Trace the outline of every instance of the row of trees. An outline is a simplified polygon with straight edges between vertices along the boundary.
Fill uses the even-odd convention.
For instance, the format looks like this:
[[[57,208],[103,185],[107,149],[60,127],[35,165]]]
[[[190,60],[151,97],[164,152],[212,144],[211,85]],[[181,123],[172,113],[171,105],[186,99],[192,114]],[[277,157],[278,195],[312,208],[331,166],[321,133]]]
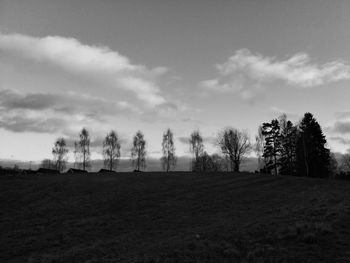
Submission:
[[[228,128],[219,133],[217,143],[222,152],[224,157],[217,154],[210,155],[204,151],[204,147],[203,138],[199,131],[195,131],[191,134],[189,139],[190,151],[193,155],[193,159],[191,163],[191,171],[219,171],[226,170],[239,171],[241,164],[246,156],[250,151],[251,147],[247,133],[233,128]],[[120,159],[121,142],[116,132],[112,130],[105,137],[102,145],[103,151],[104,167],[110,170],[116,170]],[[74,167],[85,170],[91,167],[90,138],[89,133],[84,127],[79,135],[79,140],[74,143]],[[163,169],[168,172],[176,167],[177,159],[175,151],[174,136],[172,130],[168,129],[163,133],[162,148],[162,155],[161,160]],[[46,168],[54,168],[60,171],[66,169],[67,157],[69,151],[65,138],[58,138],[56,141],[52,150],[53,157],[53,161],[47,159],[43,161],[42,166]],[[134,135],[131,150],[131,158],[134,168],[138,171],[146,167],[146,142],[143,133],[139,131]]]
[[[253,148],[258,157],[258,164],[261,172],[286,175],[296,175],[316,177],[325,177],[330,174],[332,162],[330,151],[326,146],[327,141],[319,124],[311,113],[306,113],[300,123],[294,124],[284,115],[263,124],[259,127],[255,142],[255,144],[251,144],[247,131],[230,128],[226,128],[219,132],[215,142],[222,155],[217,154],[209,155],[204,148],[204,140],[199,131],[192,132],[188,140],[192,156],[191,171],[240,171],[242,163],[246,160]],[[104,163],[105,167],[110,170],[116,170],[120,159],[121,141],[116,132],[112,130],[106,136],[102,144]],[[88,132],[84,127],[79,135],[79,140],[74,145],[75,166],[84,170],[90,167],[90,137]],[[161,162],[164,170],[169,171],[176,166],[176,158],[173,132],[168,128],[163,134]],[[146,167],[146,142],[142,132],[138,131],[133,138],[131,150],[131,158],[134,169],[138,171]],[[67,159],[68,149],[64,138],[58,138],[51,152],[54,156],[54,167],[61,171],[65,169]]]
[[[189,142],[190,146],[190,150],[193,155],[192,167],[192,171],[226,171],[230,170],[236,172],[240,171],[241,165],[247,157],[251,151],[252,147],[247,132],[242,130],[243,131],[232,128],[226,128],[218,133],[215,144],[217,145],[221,152],[222,156],[215,154],[211,155],[207,154],[204,150],[203,138],[199,131],[194,131],[190,136]]]
[[[331,156],[330,151],[326,146],[326,139],[319,124],[311,113],[306,113],[300,123],[294,125],[284,114],[278,119],[274,119],[270,122],[264,123],[259,127],[256,139],[255,150],[258,156],[260,169],[265,172],[275,174],[309,176],[312,177],[326,177],[330,175],[331,170]]]
[[[111,171],[117,169],[120,157],[121,157],[121,141],[117,133],[112,130],[105,137],[102,145],[103,151],[102,151],[104,162],[104,166]],[[91,159],[90,144],[91,142],[89,133],[84,127],[79,135],[79,141],[74,142],[74,167],[85,170],[91,167]],[[47,168],[53,168],[62,171],[66,168],[67,158],[69,150],[65,139],[61,137],[57,139],[52,150],[53,157],[53,161],[46,159],[42,162],[42,167]],[[139,171],[146,167],[146,142],[142,132],[138,131],[134,136],[131,151],[131,155],[132,163],[136,170]],[[163,155],[162,159],[163,167],[167,172],[176,165],[176,160],[173,134],[169,128],[164,134],[162,143]]]

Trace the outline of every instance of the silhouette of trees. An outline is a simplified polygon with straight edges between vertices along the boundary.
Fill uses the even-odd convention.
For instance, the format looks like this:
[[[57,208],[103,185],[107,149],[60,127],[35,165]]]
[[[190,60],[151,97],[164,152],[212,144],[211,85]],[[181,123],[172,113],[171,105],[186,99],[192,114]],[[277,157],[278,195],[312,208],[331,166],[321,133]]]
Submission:
[[[276,118],[269,123],[263,123],[262,128],[262,135],[264,136],[265,140],[265,144],[263,157],[267,159],[267,165],[266,169],[269,171],[273,171],[276,176],[278,173],[278,169],[280,164],[279,160],[282,149],[281,145],[281,141],[280,128],[279,122]]]
[[[79,135],[79,142],[76,144],[77,148],[77,154],[79,154],[79,159],[81,160],[80,165],[84,171],[85,169],[91,166],[90,159],[90,137],[88,132],[84,127]]]
[[[163,155],[161,159],[163,169],[167,171],[168,172],[171,168],[176,166],[176,160],[175,149],[174,145],[173,134],[171,130],[169,129],[163,134],[162,149]]]
[[[258,132],[255,138],[254,150],[258,158],[258,168],[260,171],[267,172],[265,171],[267,164],[267,160],[264,156],[265,140],[265,138],[262,132],[262,127],[261,124],[258,128]]]
[[[66,142],[64,138],[58,138],[56,141],[52,150],[52,153],[54,157],[55,163],[55,168],[61,172],[62,171],[66,168],[66,165],[68,150],[66,146]]]
[[[111,171],[115,169],[117,169],[118,163],[120,156],[120,142],[118,136],[116,132],[112,130],[106,136],[103,142],[103,151],[104,163],[105,167],[109,169]]]
[[[217,154],[209,155],[205,150],[198,158],[195,162],[194,167],[197,169],[194,171],[201,172],[215,172],[222,171],[223,169],[223,164],[224,160]]]
[[[319,124],[316,120],[311,113],[305,113],[303,118],[299,126],[299,135],[297,143],[297,169],[298,175],[304,176],[317,177],[325,177],[329,175],[330,161],[330,150],[326,148],[326,139]]]
[[[198,131],[193,131],[190,136],[189,142],[190,146],[190,151],[193,155],[193,159],[191,163],[192,165],[192,171],[194,171],[198,170],[196,166],[199,162],[198,161],[199,157],[203,154],[204,148],[203,139],[199,131],[197,130]]]
[[[280,166],[281,166],[280,170],[280,174],[285,175],[296,175],[296,150],[298,137],[297,128],[291,121],[287,119],[285,114],[280,117],[279,124],[280,122],[280,127],[281,137],[280,135],[281,143],[281,147]]]
[[[218,139],[218,144],[223,154],[227,156],[230,160],[231,166],[231,171],[239,172],[240,166],[246,155],[250,153],[251,149],[251,146],[247,132],[238,130],[233,128],[228,128],[223,131],[219,132]]]
[[[49,159],[44,159],[43,161],[42,159],[41,166],[40,164],[41,168],[50,169],[55,169],[55,165],[53,161]]]
[[[285,114],[279,117],[279,120],[275,119],[268,123],[263,123],[262,128],[262,134],[265,138],[264,157],[268,159],[267,165],[267,169],[275,174],[290,175],[296,175],[318,177],[325,177],[330,175],[330,172],[336,170],[335,157],[331,161],[330,151],[325,147],[327,142],[320,126],[311,113],[305,113],[305,114],[299,125],[295,126],[289,119],[288,121]]]
[[[133,139],[133,143],[132,147],[131,152],[132,163],[135,168],[136,171],[140,171],[141,169],[146,167],[146,141],[145,141],[143,133],[141,131],[137,131]]]

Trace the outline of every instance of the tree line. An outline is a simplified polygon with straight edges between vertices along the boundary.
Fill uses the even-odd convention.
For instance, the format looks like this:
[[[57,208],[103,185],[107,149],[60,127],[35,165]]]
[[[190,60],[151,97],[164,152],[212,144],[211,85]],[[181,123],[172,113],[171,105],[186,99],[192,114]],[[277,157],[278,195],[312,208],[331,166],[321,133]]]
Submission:
[[[260,125],[253,144],[246,131],[233,128],[226,128],[218,132],[215,143],[221,154],[209,154],[205,151],[203,138],[199,130],[193,131],[188,138],[189,149],[192,155],[191,170],[195,172],[224,171],[239,172],[242,164],[253,150],[258,158],[258,167],[259,172],[277,175],[296,175],[312,177],[326,177],[332,175],[336,161],[327,146],[326,138],[319,124],[311,113],[305,113],[302,119],[296,124],[289,120],[285,114],[269,122],[265,122]],[[104,139],[102,145],[102,152],[105,168],[109,170],[117,170],[120,158],[121,141],[116,131],[111,130]],[[74,143],[74,167],[86,170],[91,166],[90,141],[89,133],[84,127],[79,134],[79,140]],[[137,131],[132,141],[130,158],[135,171],[140,171],[146,167],[147,144],[142,131]],[[164,170],[168,172],[176,167],[177,159],[173,132],[168,128],[163,134],[161,163]],[[57,138],[52,151],[54,158],[50,165],[61,172],[66,168],[68,149],[64,138]]]
[[[332,166],[335,160],[327,146],[327,140],[319,124],[315,118],[311,113],[305,113],[300,123],[294,124],[289,120],[285,114],[278,118],[262,124],[259,128],[256,138],[255,150],[258,157],[260,171],[273,174],[290,175],[295,175],[311,177],[329,177],[334,170]]]

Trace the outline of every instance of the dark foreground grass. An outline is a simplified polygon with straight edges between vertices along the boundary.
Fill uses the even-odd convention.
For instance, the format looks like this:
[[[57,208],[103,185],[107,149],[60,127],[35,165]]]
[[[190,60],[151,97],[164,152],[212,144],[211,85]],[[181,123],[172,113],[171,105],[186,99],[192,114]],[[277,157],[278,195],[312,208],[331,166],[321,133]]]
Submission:
[[[176,173],[150,173],[130,174],[125,173],[112,175],[104,174],[13,177],[0,177],[0,200],[1,204],[0,219],[0,262],[185,262],[350,262],[350,182],[289,177],[278,177],[249,174],[230,174],[226,173],[206,174]]]

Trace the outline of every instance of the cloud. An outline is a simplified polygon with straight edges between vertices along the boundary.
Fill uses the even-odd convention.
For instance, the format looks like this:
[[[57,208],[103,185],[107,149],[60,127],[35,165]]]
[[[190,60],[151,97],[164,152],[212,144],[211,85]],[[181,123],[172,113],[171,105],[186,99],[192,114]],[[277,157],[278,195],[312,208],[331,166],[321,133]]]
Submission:
[[[280,116],[284,114],[289,118],[296,119],[299,117],[297,114],[275,106],[271,106],[268,112],[269,115],[273,115],[274,117],[275,118]]]
[[[179,142],[184,143],[182,144],[187,144],[188,146],[189,142],[189,137],[182,137],[184,136],[180,137],[177,138]]]
[[[101,126],[107,122],[105,119],[116,115],[123,116],[133,114],[141,114],[141,111],[135,106],[123,101],[112,102],[105,99],[93,97],[88,95],[73,93],[75,92],[65,93],[24,93],[13,90],[0,90],[0,127],[4,129],[16,132],[28,132],[51,133],[58,132],[66,134],[71,134],[80,127],[92,124]]]
[[[34,37],[21,34],[4,34],[0,33],[0,51],[8,55],[41,63],[49,64],[67,72],[81,76],[88,79],[92,79],[104,83],[109,82],[117,89],[122,89],[134,93],[136,97],[152,107],[166,103],[165,99],[160,93],[160,89],[157,83],[158,78],[166,73],[167,69],[163,67],[158,67],[150,70],[143,65],[132,64],[128,58],[109,48],[104,46],[96,46],[83,44],[76,39],[58,36]]]
[[[342,144],[350,144],[350,139],[348,139],[338,136],[332,136],[334,137],[330,137],[330,140],[338,142]]]
[[[217,139],[216,137],[212,136],[205,136],[207,137],[203,137],[203,143],[207,143],[212,145],[216,145]],[[182,136],[177,138],[179,142],[184,143],[182,144],[187,144],[188,146],[190,138],[191,137],[186,137]]]
[[[246,49],[240,49],[224,63],[215,66],[219,74],[218,78],[201,81],[199,86],[207,90],[214,90],[219,92],[236,91],[240,92],[242,98],[250,99],[257,92],[263,83],[280,80],[285,82],[289,85],[304,88],[317,86],[341,80],[350,79],[350,65],[338,60],[330,62],[320,65],[312,63],[308,54],[304,53],[298,53],[285,60],[279,60],[273,57],[264,56],[260,54],[255,54]]]
[[[341,112],[337,112],[335,113],[335,117],[338,119],[346,119],[350,117],[350,111],[339,111]]]
[[[350,122],[337,121],[336,123],[335,121],[335,123],[331,129],[331,131],[337,133],[341,134],[345,134],[350,133]]]

